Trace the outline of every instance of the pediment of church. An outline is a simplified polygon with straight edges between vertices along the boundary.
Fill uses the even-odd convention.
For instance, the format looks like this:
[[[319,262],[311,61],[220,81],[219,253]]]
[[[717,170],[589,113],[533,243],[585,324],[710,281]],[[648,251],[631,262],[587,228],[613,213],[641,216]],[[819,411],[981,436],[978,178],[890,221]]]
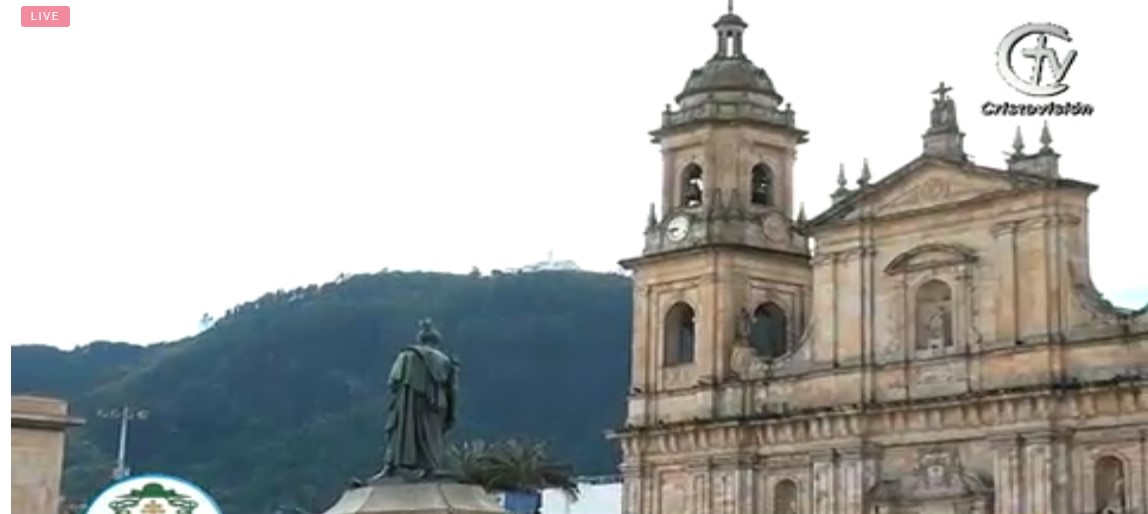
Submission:
[[[918,158],[879,181],[858,191],[854,191],[811,222],[814,226],[858,219],[863,213],[869,216],[880,218],[917,211],[923,211],[1015,189],[1018,185],[1017,179],[1003,171],[966,164],[960,164],[929,158]]]
[[[1012,185],[1005,176],[995,177],[982,173],[970,173],[955,166],[943,164],[927,164],[910,172],[892,183],[878,184],[873,187],[883,187],[859,202],[856,209],[846,219],[858,216],[860,212],[867,211],[878,217],[882,217],[911,211],[927,209],[960,202],[982,196],[1012,189]]]

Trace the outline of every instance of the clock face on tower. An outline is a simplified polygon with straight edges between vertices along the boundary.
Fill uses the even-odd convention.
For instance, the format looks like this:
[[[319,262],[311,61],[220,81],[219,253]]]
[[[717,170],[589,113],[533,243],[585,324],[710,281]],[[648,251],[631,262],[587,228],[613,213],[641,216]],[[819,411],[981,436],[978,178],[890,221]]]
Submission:
[[[679,216],[672,218],[667,225],[666,230],[666,234],[669,240],[673,242],[678,242],[684,239],[689,232],[690,224],[689,218],[683,215],[679,215]]]
[[[789,235],[788,226],[780,213],[770,213],[763,219],[763,230],[767,239],[778,243],[786,241]]]

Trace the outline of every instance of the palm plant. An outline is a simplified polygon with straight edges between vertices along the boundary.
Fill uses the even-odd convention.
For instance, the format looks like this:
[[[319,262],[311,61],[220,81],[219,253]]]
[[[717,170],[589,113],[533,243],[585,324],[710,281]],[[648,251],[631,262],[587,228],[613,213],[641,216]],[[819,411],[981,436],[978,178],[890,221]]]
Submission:
[[[551,458],[544,443],[512,439],[501,442],[490,444],[480,440],[468,442],[452,447],[450,454],[463,482],[480,486],[489,491],[537,493],[545,489],[560,489],[571,501],[578,500],[579,488],[572,468]]]

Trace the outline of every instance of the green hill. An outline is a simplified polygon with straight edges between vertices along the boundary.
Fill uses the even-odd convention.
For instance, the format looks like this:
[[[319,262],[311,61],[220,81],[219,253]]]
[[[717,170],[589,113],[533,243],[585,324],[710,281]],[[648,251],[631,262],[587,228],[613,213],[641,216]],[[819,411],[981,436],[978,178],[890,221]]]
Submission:
[[[389,272],[351,277],[338,282],[273,293],[232,309],[205,332],[182,341],[145,347],[101,341],[67,352],[44,346],[13,347],[13,393],[47,393],[68,399],[75,414],[88,417],[88,425],[70,433],[64,492],[72,499],[88,498],[107,482],[115,450],[117,423],[95,417],[96,409],[126,404],[150,409],[149,420],[133,425],[128,453],[134,472],[166,472],[189,478],[210,490],[227,513],[262,514],[282,504],[314,511],[329,506],[348,478],[374,472],[380,458],[386,372],[396,351],[413,340],[419,318],[431,316],[462,364],[462,421],[455,438],[503,438],[520,435],[548,441],[557,456],[574,465],[579,474],[613,473],[618,459],[614,445],[604,440],[603,431],[621,423],[628,372],[631,307],[630,280],[616,275],[558,271],[486,276]]]

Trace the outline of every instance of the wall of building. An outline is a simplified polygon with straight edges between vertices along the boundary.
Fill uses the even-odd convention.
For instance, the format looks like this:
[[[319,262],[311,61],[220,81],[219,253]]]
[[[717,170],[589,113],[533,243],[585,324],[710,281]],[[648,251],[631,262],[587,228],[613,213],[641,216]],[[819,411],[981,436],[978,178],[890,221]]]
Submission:
[[[601,483],[581,483],[579,500],[571,502],[560,490],[548,490],[543,492],[542,507],[541,514],[622,514],[622,482],[618,480]]]
[[[59,510],[65,439],[65,428],[77,425],[82,421],[67,416],[67,403],[49,398],[22,396],[12,396],[12,514],[57,514]]]

